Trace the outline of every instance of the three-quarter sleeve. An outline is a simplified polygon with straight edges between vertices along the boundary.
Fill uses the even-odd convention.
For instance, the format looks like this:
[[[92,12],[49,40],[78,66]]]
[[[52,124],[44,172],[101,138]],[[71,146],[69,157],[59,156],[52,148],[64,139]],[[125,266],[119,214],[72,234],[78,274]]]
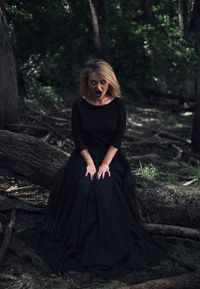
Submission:
[[[121,144],[123,140],[126,126],[126,109],[124,101],[121,100],[119,103],[118,117],[117,122],[117,128],[111,141],[111,145],[117,148],[120,148]]]
[[[72,129],[72,137],[76,148],[79,152],[86,148],[86,145],[84,141],[83,135],[83,131],[81,125],[81,117],[78,105],[76,101],[75,101],[72,107],[71,127]]]

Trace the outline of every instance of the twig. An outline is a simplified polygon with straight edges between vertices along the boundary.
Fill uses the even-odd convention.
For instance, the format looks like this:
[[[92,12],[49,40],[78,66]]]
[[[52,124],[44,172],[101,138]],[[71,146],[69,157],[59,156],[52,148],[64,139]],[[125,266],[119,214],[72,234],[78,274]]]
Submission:
[[[8,193],[12,192],[11,193],[20,191],[24,191],[29,190],[36,189],[36,185],[31,185],[22,187],[14,188],[10,188],[6,190],[4,191],[6,192],[10,192]]]
[[[3,259],[6,251],[10,242],[12,231],[13,227],[15,223],[16,214],[16,210],[14,208],[11,212],[11,216],[10,221],[6,229],[5,228],[4,238],[0,248],[0,266],[2,265]]]
[[[46,142],[50,139],[52,135],[52,131],[50,132],[46,135],[40,138],[42,140],[45,142]]]
[[[181,159],[183,150],[179,147],[176,145],[172,143],[172,147],[176,149],[177,151],[177,155],[172,159],[176,160]]]
[[[191,180],[184,183],[183,186],[187,186],[186,187],[198,182],[198,178],[195,178]]]
[[[34,191],[28,192],[23,192],[17,193],[16,197],[18,198],[19,197],[29,196],[33,196],[33,194],[39,193],[39,190],[35,189]]]

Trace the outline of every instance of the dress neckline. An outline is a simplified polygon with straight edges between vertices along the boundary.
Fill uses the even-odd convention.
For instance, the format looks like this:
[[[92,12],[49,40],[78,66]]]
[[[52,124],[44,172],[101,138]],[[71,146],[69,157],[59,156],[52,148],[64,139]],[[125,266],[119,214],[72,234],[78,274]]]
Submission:
[[[116,97],[114,97],[114,99],[105,104],[100,105],[96,105],[91,103],[85,99],[86,98],[81,97],[85,103],[86,103],[92,106],[97,107],[104,107],[109,105],[115,101]]]

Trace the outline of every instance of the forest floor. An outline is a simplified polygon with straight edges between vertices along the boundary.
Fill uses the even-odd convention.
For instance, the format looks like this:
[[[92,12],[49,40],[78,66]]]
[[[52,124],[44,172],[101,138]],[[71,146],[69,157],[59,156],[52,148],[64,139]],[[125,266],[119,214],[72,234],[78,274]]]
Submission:
[[[173,188],[178,191],[187,190],[191,193],[199,191],[200,183],[200,167],[197,158],[191,153],[190,144],[192,122],[193,114],[191,111],[184,109],[180,111],[176,110],[178,106],[176,102],[158,101],[155,107],[148,103],[139,104],[130,102],[127,106],[127,125],[126,136],[123,146],[126,154],[130,161],[132,171],[136,176],[136,185],[138,180],[148,184],[150,190],[154,190],[158,188]],[[63,277],[49,274],[42,270],[42,266],[37,266],[37,262],[32,262],[30,255],[25,252],[29,250],[14,234],[19,229],[23,228],[40,219],[41,213],[35,213],[25,212],[18,210],[16,216],[16,221],[10,244],[6,252],[0,275],[0,288],[11,289],[59,289],[98,288],[107,289],[123,287],[153,279],[177,275],[189,272],[187,268],[179,263],[168,259],[163,260],[156,264],[144,266],[143,270],[133,272],[126,277],[106,282],[96,281],[92,283],[82,283],[76,279],[67,276]],[[66,109],[54,105],[51,109],[39,107],[35,104],[29,103],[20,120],[23,123],[35,125],[35,128],[20,128],[20,132],[31,134],[48,142],[54,145],[70,154],[73,147],[72,141],[69,137],[70,125],[70,108]],[[44,188],[10,177],[0,177],[0,193],[11,198],[17,198],[25,202],[36,203],[42,206],[46,204],[49,192]],[[172,242],[176,249],[176,253],[182,256],[183,260],[195,265],[200,268],[200,242],[194,241],[187,239],[179,239],[181,240]],[[10,212],[0,212],[0,219],[6,228],[10,218]],[[28,187],[24,189],[19,189],[23,187]]]

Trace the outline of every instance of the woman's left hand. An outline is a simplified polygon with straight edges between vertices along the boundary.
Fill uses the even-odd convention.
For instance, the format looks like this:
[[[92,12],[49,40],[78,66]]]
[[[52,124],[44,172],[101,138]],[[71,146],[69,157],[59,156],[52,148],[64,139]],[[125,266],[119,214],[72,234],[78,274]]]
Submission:
[[[101,164],[98,170],[97,175],[97,179],[104,178],[105,178],[106,172],[110,178],[111,175],[110,170],[109,168],[109,165],[105,164]]]

